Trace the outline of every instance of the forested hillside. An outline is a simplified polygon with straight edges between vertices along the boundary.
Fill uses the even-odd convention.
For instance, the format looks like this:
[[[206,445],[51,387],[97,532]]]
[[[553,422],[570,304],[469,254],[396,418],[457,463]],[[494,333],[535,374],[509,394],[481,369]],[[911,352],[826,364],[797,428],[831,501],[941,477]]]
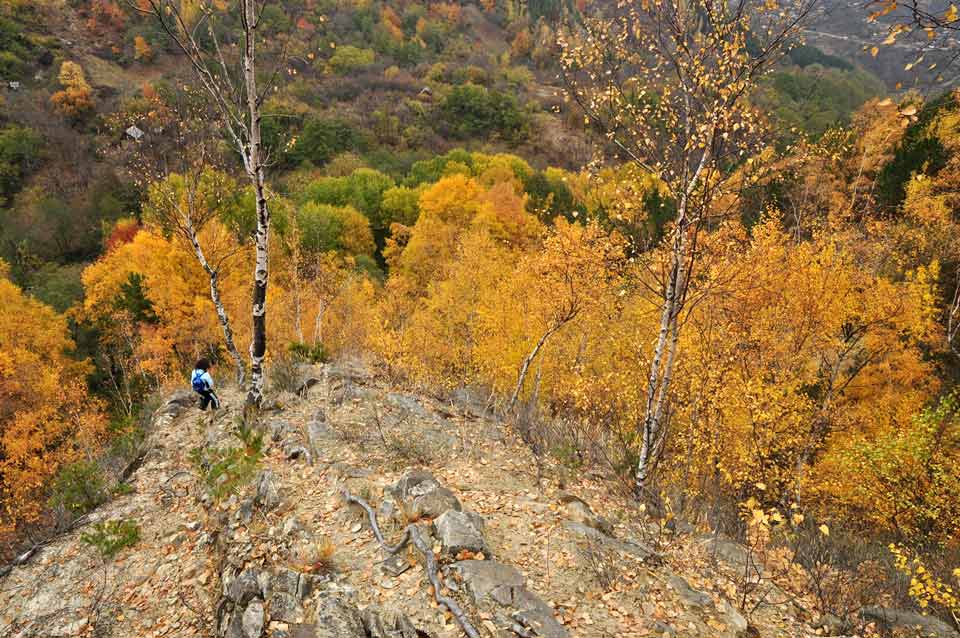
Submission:
[[[264,417],[312,387],[303,370],[360,361],[374,379],[440,403],[467,403],[517,436],[537,464],[537,481],[601,480],[624,521],[648,520],[673,532],[722,534],[751,549],[767,574],[732,601],[742,613],[766,577],[796,595],[802,621],[836,617],[817,631],[874,635],[890,628],[863,611],[875,606],[931,615],[960,630],[960,198],[960,93],[952,89],[956,68],[946,59],[960,20],[952,4],[922,15],[885,0],[847,11],[813,0],[734,2],[507,0],[10,0],[0,4],[0,536],[6,561],[87,520],[84,515],[125,490],[145,458],[156,409],[175,387],[184,387],[198,357],[213,361],[217,385],[231,388],[240,447],[196,452],[196,476],[220,468],[208,487],[225,498],[202,500],[210,513],[244,491],[262,454]],[[388,448],[378,409],[364,411]],[[234,486],[230,467],[250,461]],[[423,458],[400,454],[413,467]]]

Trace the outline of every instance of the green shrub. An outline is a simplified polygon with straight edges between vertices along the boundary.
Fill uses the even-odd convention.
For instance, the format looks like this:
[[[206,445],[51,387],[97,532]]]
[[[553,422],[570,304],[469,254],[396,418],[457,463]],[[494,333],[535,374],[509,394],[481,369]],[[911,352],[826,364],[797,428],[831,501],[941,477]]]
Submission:
[[[254,425],[239,419],[232,432],[239,442],[237,445],[220,448],[194,448],[188,456],[204,482],[211,497],[218,502],[227,496],[235,493],[251,481],[263,456],[263,434]]]
[[[16,126],[8,126],[0,130],[0,206],[6,205],[9,199],[20,190],[27,175],[39,166],[43,144],[43,139],[41,135],[32,129]],[[4,75],[2,71],[3,61],[0,54],[0,75]]]
[[[329,357],[322,343],[309,344],[301,342],[291,342],[288,346],[288,351],[295,360],[303,362],[318,363],[324,363],[328,361]]]
[[[51,504],[56,507],[61,507],[66,511],[75,516],[83,514],[95,508],[106,500],[107,492],[101,470],[98,464],[92,461],[79,461],[62,467],[53,483],[52,489]]]
[[[454,88],[446,97],[440,105],[440,115],[451,136],[464,139],[489,136],[495,134],[508,141],[519,142],[526,138],[528,131],[528,124],[526,116],[511,95],[472,84],[466,84]]]
[[[105,560],[112,558],[122,549],[135,545],[140,539],[140,529],[136,522],[128,520],[112,520],[95,524],[90,532],[84,532],[81,536],[81,541],[96,548]]]
[[[350,45],[346,45],[337,48],[329,60],[330,65],[337,74],[344,75],[351,72],[373,64],[375,57],[373,49],[363,49]]]
[[[338,154],[349,151],[362,151],[366,146],[366,141],[361,133],[344,120],[337,118],[316,118],[309,119],[287,154],[287,162],[295,167],[305,161],[309,161],[318,166],[324,164]]]

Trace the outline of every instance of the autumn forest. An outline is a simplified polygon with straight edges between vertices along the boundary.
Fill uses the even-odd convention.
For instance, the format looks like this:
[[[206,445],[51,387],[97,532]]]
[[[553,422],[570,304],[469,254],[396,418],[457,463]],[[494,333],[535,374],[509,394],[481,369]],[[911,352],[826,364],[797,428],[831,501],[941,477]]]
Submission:
[[[198,356],[212,359],[218,384],[243,387],[251,410],[293,389],[282,381],[299,364],[359,359],[393,382],[445,400],[477,395],[535,451],[576,472],[597,472],[615,484],[628,508],[766,545],[805,547],[797,561],[829,571],[819,595],[837,608],[883,597],[960,624],[960,89],[955,89],[958,11],[880,0],[846,8],[876,37],[853,56],[813,41],[835,3],[801,0],[677,1],[529,0],[10,0],[0,3],[0,516],[1,557],[9,558],[105,498],[99,485],[126,463],[160,397],[185,384]],[[897,67],[882,79],[868,68]]]

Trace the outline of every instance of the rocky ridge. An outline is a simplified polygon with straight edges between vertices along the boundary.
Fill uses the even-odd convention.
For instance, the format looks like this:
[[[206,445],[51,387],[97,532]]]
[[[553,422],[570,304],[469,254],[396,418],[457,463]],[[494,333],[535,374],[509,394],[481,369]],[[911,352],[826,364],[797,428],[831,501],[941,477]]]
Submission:
[[[406,526],[414,526],[436,558],[442,594],[456,601],[479,635],[496,637],[641,636],[794,637],[825,634],[812,628],[802,600],[788,596],[742,602],[736,588],[743,548],[726,540],[721,547],[626,514],[602,479],[577,475],[560,490],[553,479],[539,480],[531,454],[503,425],[468,403],[448,404],[396,390],[355,365],[314,368],[299,395],[279,395],[262,415],[266,454],[250,484],[220,503],[212,502],[190,456],[191,449],[230,445],[242,399],[238,393],[225,392],[227,407],[212,419],[196,410],[189,392],[177,392],[157,414],[143,464],[129,480],[133,490],[94,511],[90,522],[123,519],[138,521],[140,543],[105,561],[73,531],[0,579],[0,638],[215,636],[234,638],[444,638],[464,635],[455,615],[437,603],[423,557],[409,545],[391,553],[377,541],[368,513],[349,497],[368,503],[387,544],[397,542]]]

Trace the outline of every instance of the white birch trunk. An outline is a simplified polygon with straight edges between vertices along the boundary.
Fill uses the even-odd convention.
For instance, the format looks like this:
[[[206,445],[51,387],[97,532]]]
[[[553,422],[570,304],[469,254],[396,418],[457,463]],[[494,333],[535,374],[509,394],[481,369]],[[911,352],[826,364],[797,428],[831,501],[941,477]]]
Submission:
[[[533,348],[523,361],[518,376],[518,380],[507,407],[507,412],[511,411],[516,403],[522,390],[529,367],[549,337],[560,328],[562,324],[554,324],[545,331]]]
[[[219,293],[218,272],[209,265],[190,220],[186,219],[186,231],[198,261],[208,275],[210,283],[210,295],[216,311],[222,329],[227,350],[235,364],[238,384],[242,387],[245,380],[245,368],[243,360],[234,342],[233,333],[229,318]]]
[[[242,0],[241,5],[245,38],[242,64],[249,120],[249,135],[244,154],[245,169],[254,187],[257,225],[255,237],[255,263],[252,302],[252,340],[250,348],[251,370],[251,381],[247,397],[247,404],[258,405],[262,402],[264,381],[264,362],[266,351],[266,299],[269,269],[269,230],[270,216],[267,204],[264,169],[261,153],[261,122],[259,100],[255,70],[255,35],[258,19],[255,0]]]
[[[688,203],[710,158],[709,144],[680,198],[672,243],[670,273],[664,293],[659,332],[650,367],[647,386],[645,410],[641,433],[641,443],[635,476],[637,492],[641,494],[645,491],[651,470],[662,447],[664,431],[663,427],[664,409],[669,397],[669,388],[672,378],[679,334],[678,323],[687,281],[687,265],[689,246],[687,236],[689,225],[688,218]]]

